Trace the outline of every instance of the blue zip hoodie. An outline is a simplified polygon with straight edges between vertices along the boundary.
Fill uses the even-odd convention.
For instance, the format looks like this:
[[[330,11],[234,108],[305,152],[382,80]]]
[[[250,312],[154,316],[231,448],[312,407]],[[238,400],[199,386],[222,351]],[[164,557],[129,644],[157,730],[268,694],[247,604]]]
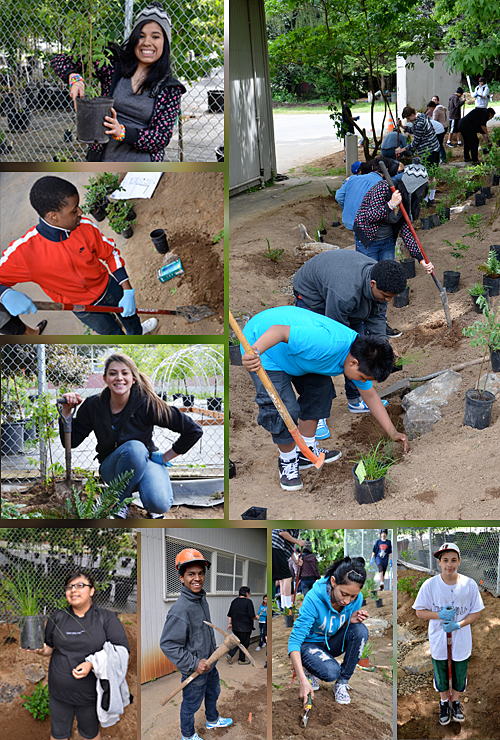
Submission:
[[[302,643],[307,642],[326,644],[328,649],[328,638],[335,634],[345,623],[349,623],[353,613],[361,608],[363,599],[361,591],[354,601],[338,612],[332,607],[331,600],[330,579],[326,576],[315,582],[312,589],[308,592],[300,609],[299,617],[295,623],[288,642],[288,654],[295,650],[300,652]]]

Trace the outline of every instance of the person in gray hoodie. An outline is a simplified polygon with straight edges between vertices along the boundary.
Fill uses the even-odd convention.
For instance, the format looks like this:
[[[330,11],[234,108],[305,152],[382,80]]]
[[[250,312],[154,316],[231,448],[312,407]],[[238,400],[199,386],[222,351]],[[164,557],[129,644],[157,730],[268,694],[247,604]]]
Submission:
[[[387,337],[387,326],[385,314],[387,302],[405,289],[407,280],[404,268],[395,260],[383,260],[379,262],[359,252],[348,250],[331,250],[317,255],[306,262],[296,273],[293,280],[293,287],[296,305],[324,315],[349,327],[361,334],[368,332],[372,335]],[[368,413],[369,409],[360,397],[358,389],[349,379],[345,378],[345,390],[349,410],[353,413]],[[325,420],[320,420],[316,433],[317,439],[327,439],[330,434]],[[399,334],[392,329],[393,336]]]
[[[204,584],[206,570],[211,565],[197,549],[188,548],[181,551],[175,558],[175,566],[182,584],[179,598],[169,611],[163,629],[160,641],[160,649],[181,673],[181,681],[185,680],[194,672],[201,674],[184,688],[180,714],[182,740],[202,740],[195,731],[194,716],[204,699],[207,729],[228,727],[233,719],[220,717],[217,708],[217,702],[220,692],[220,682],[216,664],[208,665],[207,660],[216,648],[213,629],[203,622],[211,622]]]

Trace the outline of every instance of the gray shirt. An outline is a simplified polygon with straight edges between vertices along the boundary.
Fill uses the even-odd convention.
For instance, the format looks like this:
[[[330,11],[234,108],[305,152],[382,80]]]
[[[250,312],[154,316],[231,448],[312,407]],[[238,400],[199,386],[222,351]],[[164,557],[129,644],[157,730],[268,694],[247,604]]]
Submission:
[[[147,127],[152,116],[155,102],[155,98],[149,96],[148,90],[139,94],[133,94],[131,79],[123,77],[118,82],[113,94],[115,102],[114,107],[117,113],[119,123],[128,127],[143,129]],[[147,152],[139,151],[125,142],[119,142],[111,138],[103,150],[102,161],[126,161],[151,162],[151,155]]]
[[[372,269],[376,261],[358,252],[349,250],[334,250],[317,255],[308,261],[296,272],[293,281],[293,287],[311,310],[328,317],[360,332],[362,323],[371,334],[386,337],[386,320],[384,314],[386,302],[379,302],[374,299],[370,283]]]

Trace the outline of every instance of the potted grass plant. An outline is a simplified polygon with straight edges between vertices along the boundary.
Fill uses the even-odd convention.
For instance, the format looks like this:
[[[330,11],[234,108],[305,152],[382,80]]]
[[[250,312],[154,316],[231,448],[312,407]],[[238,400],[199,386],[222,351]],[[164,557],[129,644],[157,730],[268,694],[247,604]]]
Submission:
[[[106,214],[108,217],[110,226],[115,232],[120,234],[125,238],[130,238],[133,234],[132,224],[136,223],[136,218],[130,219],[130,212],[132,209],[130,202],[126,200],[111,201],[106,208]]]
[[[469,288],[468,287],[468,291],[471,297],[474,311],[481,315],[482,311],[477,299],[481,296],[484,296],[489,306],[489,301],[488,299],[489,295],[488,288],[478,282]]]
[[[484,350],[483,357],[479,369],[478,380],[474,389],[466,390],[464,425],[470,426],[477,429],[483,429],[489,426],[495,395],[484,388],[481,390],[480,386],[481,374],[488,351],[490,352],[493,369],[496,367],[500,370],[500,322],[497,313],[490,309],[485,296],[478,296],[477,301],[483,313],[483,320],[479,320],[469,327],[463,328],[463,334],[471,339],[471,346],[481,346]]]
[[[18,568],[12,568],[10,572],[6,569],[2,571],[1,576],[0,599],[8,613],[18,619],[18,623],[20,635],[20,644],[22,649],[36,649],[43,648],[44,640],[44,627],[46,617],[40,613],[45,591],[43,583],[32,564],[27,562]]]
[[[368,640],[364,646],[361,657],[358,661],[358,665],[363,668],[369,668],[369,657],[373,651],[373,645]]]
[[[381,440],[375,445],[372,444],[369,452],[360,454],[357,460],[352,460],[354,466],[352,470],[355,484],[355,494],[358,504],[367,504],[374,503],[384,497],[385,485],[387,474],[390,468],[395,462],[393,455],[393,445],[385,440]]]

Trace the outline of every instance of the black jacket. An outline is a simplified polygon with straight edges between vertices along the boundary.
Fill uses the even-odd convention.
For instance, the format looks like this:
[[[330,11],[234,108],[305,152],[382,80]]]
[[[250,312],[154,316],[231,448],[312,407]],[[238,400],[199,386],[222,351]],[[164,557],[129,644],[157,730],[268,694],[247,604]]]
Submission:
[[[78,447],[87,436],[93,431],[97,438],[97,456],[101,464],[117,447],[128,441],[134,440],[142,442],[151,453],[158,449],[152,439],[154,425],[169,429],[181,435],[172,446],[172,450],[179,455],[188,452],[203,434],[202,428],[188,416],[174,407],[170,407],[171,417],[168,423],[159,419],[153,406],[147,407],[147,396],[140,393],[138,387],[133,384],[130,397],[120,419],[122,428],[118,432],[113,429],[113,421],[110,409],[110,391],[106,387],[101,394],[86,398],[80,407],[72,423],[71,447]],[[64,428],[62,419],[60,419],[60,438],[64,447]]]
[[[466,131],[472,133],[482,133],[482,127],[487,125],[489,118],[489,114],[487,108],[475,108],[460,120],[458,127],[460,131]]]

